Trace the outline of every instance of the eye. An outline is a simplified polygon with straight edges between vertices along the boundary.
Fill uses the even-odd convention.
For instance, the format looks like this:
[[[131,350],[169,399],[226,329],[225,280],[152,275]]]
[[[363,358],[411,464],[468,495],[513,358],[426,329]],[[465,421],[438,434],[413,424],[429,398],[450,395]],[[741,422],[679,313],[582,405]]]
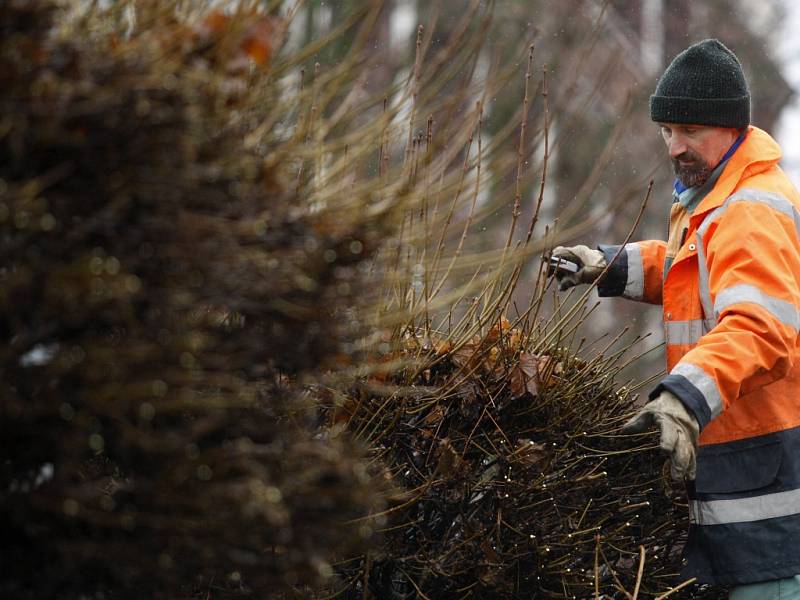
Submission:
[[[660,129],[661,135],[665,137],[670,137],[672,132],[670,128],[665,126],[661,126]]]
[[[685,134],[689,135],[693,135],[697,133],[700,129],[693,127],[685,127],[684,130]]]

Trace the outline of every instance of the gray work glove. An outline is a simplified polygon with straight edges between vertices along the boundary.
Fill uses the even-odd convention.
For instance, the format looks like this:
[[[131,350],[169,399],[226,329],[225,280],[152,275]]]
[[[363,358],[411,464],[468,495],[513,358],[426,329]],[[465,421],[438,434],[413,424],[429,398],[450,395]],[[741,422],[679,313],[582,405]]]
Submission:
[[[578,264],[579,270],[575,273],[556,272],[556,277],[559,283],[559,290],[562,291],[582,283],[589,284],[594,282],[605,268],[607,264],[602,252],[590,248],[584,245],[578,245],[570,247],[559,246],[553,249],[552,256],[564,258]]]
[[[660,430],[660,449],[668,454],[671,460],[671,477],[678,482],[684,478],[694,481],[696,474],[696,451],[699,432],[699,426],[695,418],[675,395],[665,389],[655,399],[647,404],[621,428],[623,433],[641,433],[658,426]]]

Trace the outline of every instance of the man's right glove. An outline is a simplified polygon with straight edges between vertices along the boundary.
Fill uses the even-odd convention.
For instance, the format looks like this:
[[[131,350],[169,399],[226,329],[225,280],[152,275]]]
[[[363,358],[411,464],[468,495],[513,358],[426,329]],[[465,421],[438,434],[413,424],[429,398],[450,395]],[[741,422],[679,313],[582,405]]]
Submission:
[[[671,457],[671,477],[678,482],[684,478],[694,481],[696,474],[696,451],[699,434],[699,426],[695,418],[675,395],[665,389],[652,401],[647,404],[630,420],[621,429],[622,433],[642,433],[656,426],[660,428],[660,449]]]
[[[575,273],[570,273],[563,271],[556,271],[556,277],[559,283],[559,290],[563,291],[580,283],[589,284],[594,282],[605,268],[607,264],[602,252],[590,248],[584,245],[578,245],[570,247],[559,246],[553,249],[552,256],[566,259],[576,263],[580,269]]]

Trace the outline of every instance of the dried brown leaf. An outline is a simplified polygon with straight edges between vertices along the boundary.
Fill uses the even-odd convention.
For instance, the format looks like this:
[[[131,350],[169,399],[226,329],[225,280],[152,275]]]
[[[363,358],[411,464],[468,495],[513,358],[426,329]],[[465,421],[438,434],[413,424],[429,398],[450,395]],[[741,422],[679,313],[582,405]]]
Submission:
[[[437,424],[441,421],[444,416],[445,412],[442,405],[438,405],[425,416],[424,422],[429,425],[433,425]]]
[[[513,368],[509,376],[509,387],[514,397],[520,397],[526,392],[526,378],[521,368],[518,366]]]
[[[475,358],[477,347],[472,343],[467,343],[462,346],[450,354],[453,364],[459,368],[469,367]]]
[[[447,355],[452,351],[453,345],[450,340],[445,340],[435,344],[435,351],[436,355],[441,356]]]
[[[481,543],[481,548],[483,551],[487,561],[491,563],[498,564],[502,562],[501,558],[493,547],[489,539],[484,539]]]
[[[461,456],[455,451],[447,438],[443,438],[439,443],[436,450],[437,462],[435,473],[441,476],[451,476],[456,472],[461,463]]]
[[[519,358],[519,369],[523,375],[524,383],[524,390],[528,392],[533,396],[537,396],[539,392],[539,378],[541,359],[540,355],[532,355],[521,351]]]

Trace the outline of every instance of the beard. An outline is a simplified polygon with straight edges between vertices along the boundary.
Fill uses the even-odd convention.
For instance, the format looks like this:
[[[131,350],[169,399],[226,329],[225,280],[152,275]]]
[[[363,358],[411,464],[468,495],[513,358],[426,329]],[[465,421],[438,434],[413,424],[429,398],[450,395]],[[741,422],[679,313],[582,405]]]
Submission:
[[[687,151],[677,157],[671,159],[674,174],[686,188],[695,187],[701,185],[707,181],[712,171],[706,163],[696,154],[690,151]],[[687,163],[689,164],[681,164],[681,162]]]

